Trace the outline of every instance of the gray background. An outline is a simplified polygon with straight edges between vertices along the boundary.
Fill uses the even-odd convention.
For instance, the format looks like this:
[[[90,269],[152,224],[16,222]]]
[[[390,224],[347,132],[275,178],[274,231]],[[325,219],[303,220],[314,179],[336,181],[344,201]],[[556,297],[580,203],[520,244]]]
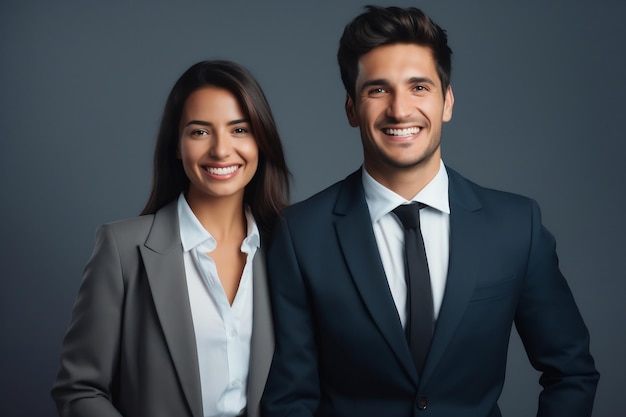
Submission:
[[[95,228],[102,222],[133,216],[141,210],[149,192],[154,139],[165,98],[177,77],[190,65],[202,59],[234,59],[250,68],[265,89],[279,126],[293,178],[292,201],[298,201],[354,170],[362,160],[358,132],[348,126],[343,110],[344,95],[334,55],[343,26],[369,1],[105,1],[0,1],[0,272],[0,335],[0,415],[5,416],[51,416],[55,413],[48,392],[57,370],[59,349],[86,260],[92,249]],[[556,237],[562,267],[592,334],[591,350],[602,373],[594,413],[598,417],[625,416],[626,355],[623,258],[625,253],[625,136],[623,132],[626,62],[626,2],[622,1],[378,1],[383,5],[418,5],[447,30],[454,53],[452,82],[456,98],[453,120],[444,128],[444,161],[479,183],[528,195],[541,203],[545,223]],[[514,330],[507,379],[500,405],[506,417],[535,415],[538,375],[527,362]]]

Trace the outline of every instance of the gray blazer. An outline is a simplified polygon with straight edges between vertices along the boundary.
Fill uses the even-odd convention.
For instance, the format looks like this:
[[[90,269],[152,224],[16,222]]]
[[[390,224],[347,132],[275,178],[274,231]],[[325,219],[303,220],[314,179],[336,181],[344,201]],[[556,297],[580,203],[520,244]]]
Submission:
[[[196,346],[185,275],[176,204],[172,202],[154,214],[103,225],[98,229],[94,251],[86,267],[68,330],[62,345],[60,370],[51,392],[61,417],[110,417],[114,416],[137,417],[202,417],[202,405]],[[260,400],[273,354],[274,342],[263,252],[258,251],[253,263],[253,326],[248,387],[248,417],[258,417]]]

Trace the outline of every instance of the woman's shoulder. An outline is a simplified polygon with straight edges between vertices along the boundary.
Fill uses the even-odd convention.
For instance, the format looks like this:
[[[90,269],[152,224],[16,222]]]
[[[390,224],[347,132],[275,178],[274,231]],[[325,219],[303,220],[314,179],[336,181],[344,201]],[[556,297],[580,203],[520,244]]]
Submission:
[[[117,232],[122,231],[143,230],[150,227],[154,220],[155,214],[148,214],[146,215],[141,215],[139,216],[126,218],[104,223],[99,227],[113,230]]]
[[[155,215],[149,213],[149,215],[145,215],[113,221],[102,224],[98,227],[97,234],[102,235],[108,235],[114,237],[115,240],[119,242],[135,242],[144,241],[151,230]]]
[[[116,241],[142,243],[146,241],[147,237],[153,232],[160,236],[164,235],[169,236],[174,235],[178,233],[178,217],[175,204],[170,203],[153,214],[147,214],[106,223],[102,224],[99,228],[99,233],[110,234],[114,236]]]

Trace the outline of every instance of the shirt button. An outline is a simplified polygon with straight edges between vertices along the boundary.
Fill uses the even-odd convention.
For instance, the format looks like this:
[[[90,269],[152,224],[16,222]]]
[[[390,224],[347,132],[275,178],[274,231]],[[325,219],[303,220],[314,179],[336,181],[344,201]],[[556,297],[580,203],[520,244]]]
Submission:
[[[230,385],[232,386],[230,387],[239,387],[241,385],[241,381],[238,379],[234,379],[236,380],[232,380]]]
[[[418,409],[423,410],[424,410],[427,408],[428,404],[428,400],[426,396],[419,396],[417,401],[417,405]]]
[[[233,329],[231,331],[230,329],[229,336],[233,338],[236,336],[237,336],[237,330]]]

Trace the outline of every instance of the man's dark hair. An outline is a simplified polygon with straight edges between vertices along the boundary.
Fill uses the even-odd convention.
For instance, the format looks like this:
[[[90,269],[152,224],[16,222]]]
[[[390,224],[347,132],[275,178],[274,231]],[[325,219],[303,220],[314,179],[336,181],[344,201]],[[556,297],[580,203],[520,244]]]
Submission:
[[[444,95],[450,83],[452,50],[448,47],[446,32],[419,9],[411,7],[407,8],[391,7],[366,6],[366,11],[358,16],[347,25],[340,40],[340,44],[337,57],[344,86],[351,98],[355,99],[355,86],[358,73],[358,62],[361,56],[380,46],[399,43],[415,44],[428,47],[432,50]]]

